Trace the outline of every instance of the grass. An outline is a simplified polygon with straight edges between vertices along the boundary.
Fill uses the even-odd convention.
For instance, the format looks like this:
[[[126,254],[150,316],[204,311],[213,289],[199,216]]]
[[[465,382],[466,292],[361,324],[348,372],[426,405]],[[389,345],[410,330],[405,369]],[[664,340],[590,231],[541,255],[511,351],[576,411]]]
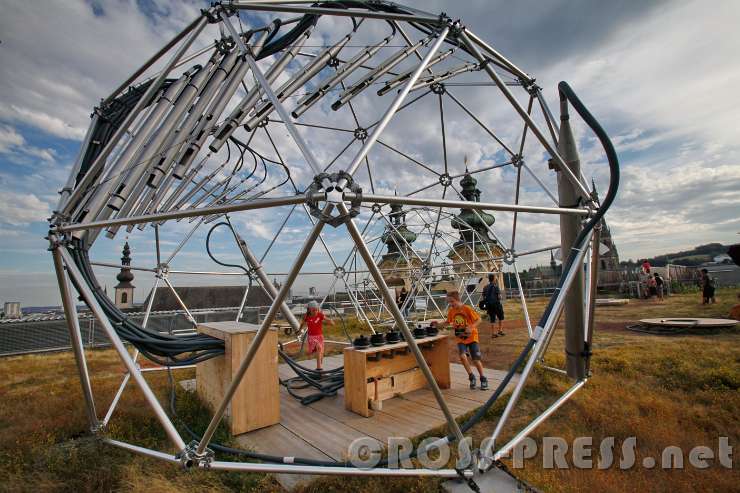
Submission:
[[[625,331],[623,327],[641,318],[702,316],[723,318],[737,299],[734,290],[718,290],[718,304],[701,307],[698,293],[671,296],[662,304],[632,300],[629,305],[597,308],[592,377],[584,388],[531,435],[539,444],[544,436],[559,436],[568,440],[580,436],[592,436],[596,451],[602,437],[616,437],[616,451],[626,437],[637,436],[637,464],[646,456],[658,457],[665,446],[678,445],[686,452],[696,445],[707,445],[716,450],[718,436],[729,436],[730,444],[737,447],[740,430],[740,335],[736,330],[697,336],[656,336]],[[70,352],[5,358],[0,362],[0,473],[0,491],[195,491],[282,491],[275,480],[265,475],[182,470],[161,462],[121,451],[89,438],[74,360]],[[730,470],[715,466],[700,471],[689,467],[677,472],[637,467],[624,471],[614,466],[607,470],[543,469],[540,455],[515,473],[544,491],[736,491],[740,480],[737,467]],[[107,432],[111,437],[174,453],[139,391],[133,385],[127,389]],[[302,492],[431,492],[440,490],[439,481],[427,479],[321,478],[302,488]],[[558,374],[537,370],[527,385],[523,401],[506,428],[505,440],[547,406],[571,384]],[[486,327],[481,328],[485,365],[505,369],[528,337],[516,302],[506,301],[506,338],[489,339]],[[99,415],[103,415],[120,382],[122,367],[112,350],[88,351],[88,364],[92,373]],[[209,415],[193,394],[178,392],[178,412],[198,431],[204,428]],[[471,431],[476,442],[491,434],[503,406],[502,401]],[[147,378],[166,407],[169,388],[166,373],[147,373]],[[562,335],[556,333],[546,359],[549,365],[563,367]],[[544,308],[545,300],[531,300],[529,306],[534,321]],[[179,370],[177,378],[192,378],[193,370]],[[221,428],[216,439],[228,443],[228,432]]]

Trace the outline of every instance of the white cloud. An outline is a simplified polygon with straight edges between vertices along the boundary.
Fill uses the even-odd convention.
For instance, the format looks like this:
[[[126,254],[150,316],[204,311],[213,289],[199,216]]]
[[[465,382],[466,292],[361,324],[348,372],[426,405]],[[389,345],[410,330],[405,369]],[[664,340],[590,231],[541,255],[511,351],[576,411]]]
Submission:
[[[35,222],[42,220],[50,215],[50,206],[36,195],[31,193],[26,194],[9,191],[5,191],[0,197],[0,223],[17,226]]]
[[[25,138],[12,127],[7,125],[0,124],[0,154],[5,155],[13,162],[24,162],[30,157],[37,158],[50,163],[54,162],[54,149],[45,149],[33,146],[27,144]]]

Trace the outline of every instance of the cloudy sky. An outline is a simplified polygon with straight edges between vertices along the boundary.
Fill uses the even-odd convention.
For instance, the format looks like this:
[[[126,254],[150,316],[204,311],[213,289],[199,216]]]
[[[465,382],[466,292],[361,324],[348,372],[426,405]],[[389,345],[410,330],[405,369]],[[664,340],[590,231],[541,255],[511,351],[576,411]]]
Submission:
[[[670,2],[551,0],[544,2],[441,1],[407,2],[426,10],[461,18],[468,27],[537,79],[553,109],[557,108],[556,82],[567,80],[612,136],[623,165],[622,189],[608,219],[622,259],[649,256],[709,242],[737,243],[740,230],[740,65],[737,61],[740,40],[735,31],[740,12],[737,2]],[[163,0],[135,1],[95,1],[35,2],[0,0],[0,189],[0,301],[20,300],[25,305],[55,305],[59,302],[44,239],[46,223],[84,135],[93,106],[198,13],[202,3]],[[431,164],[439,161],[439,115],[431,98],[392,123],[382,140]],[[466,154],[473,169],[503,160],[484,134],[449,104],[446,115],[449,159],[460,167]],[[494,88],[458,89],[455,94],[504,136],[514,138],[522,131],[489,94]],[[412,168],[397,168],[388,150],[377,149],[370,158],[379,163],[375,184],[380,191],[406,193],[430,181]],[[309,227],[305,217],[296,214],[266,260],[268,271],[284,272]],[[283,210],[233,218],[260,254],[287,212]],[[518,250],[548,246],[558,239],[552,219],[521,219],[516,241]],[[606,188],[604,159],[592,136],[576,123],[585,175]],[[512,201],[513,172],[504,168],[478,175],[485,201]],[[203,230],[176,260],[179,268],[211,269],[215,266],[203,255]],[[348,140],[306,133],[320,161],[327,162]],[[151,265],[154,254],[151,240],[134,232],[131,237],[136,264]],[[98,259],[115,261],[126,233],[96,243]],[[315,35],[326,43],[347,32],[341,21],[321,19]],[[548,197],[527,177],[522,202],[548,206]],[[529,141],[525,151],[530,167],[545,174],[544,155]],[[337,254],[350,246],[344,232],[327,230],[326,241]],[[163,237],[163,249],[173,249],[187,225],[179,224]],[[329,268],[326,254],[318,248],[305,268],[309,271]],[[287,162],[300,158],[283,133],[275,132]],[[500,213],[495,228],[509,243],[512,217]],[[373,122],[373,101],[356,101],[361,118]],[[297,285],[299,291],[326,281],[309,275]],[[217,248],[224,259],[239,258],[226,241]],[[293,178],[304,186],[310,175],[297,163]],[[327,121],[329,110],[320,107],[307,121]],[[114,271],[99,271],[100,282],[112,287]],[[136,298],[141,300],[151,280],[139,278]],[[347,112],[338,112],[334,123],[349,126]],[[366,28],[368,39],[379,39],[381,30]],[[242,20],[249,25],[267,17],[244,16]],[[316,52],[319,48],[307,43],[305,50]],[[181,278],[181,285],[197,282]],[[542,178],[551,186],[553,177]]]

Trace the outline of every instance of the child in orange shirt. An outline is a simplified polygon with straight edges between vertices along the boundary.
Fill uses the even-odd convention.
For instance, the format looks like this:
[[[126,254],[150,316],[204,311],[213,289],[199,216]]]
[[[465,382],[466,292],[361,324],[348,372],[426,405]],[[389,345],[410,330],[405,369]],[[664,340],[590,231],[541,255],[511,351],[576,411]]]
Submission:
[[[459,292],[450,290],[447,294],[448,309],[447,318],[447,325],[453,328],[457,337],[458,350],[461,362],[469,375],[470,389],[476,389],[476,379],[471,367],[469,359],[472,359],[473,363],[477,369],[480,377],[480,390],[488,390],[488,382],[483,372],[477,327],[481,319],[475,310],[461,301]]]

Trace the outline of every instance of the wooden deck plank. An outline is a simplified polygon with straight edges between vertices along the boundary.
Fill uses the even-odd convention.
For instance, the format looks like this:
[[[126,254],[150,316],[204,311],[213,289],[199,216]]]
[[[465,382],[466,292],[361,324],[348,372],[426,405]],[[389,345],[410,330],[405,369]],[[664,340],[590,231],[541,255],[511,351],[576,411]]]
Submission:
[[[281,424],[289,430],[318,448],[326,454],[336,460],[344,460],[347,454],[348,446],[353,440],[366,436],[366,434],[318,411],[309,406],[303,406],[298,400],[291,398],[283,398],[281,402]]]

